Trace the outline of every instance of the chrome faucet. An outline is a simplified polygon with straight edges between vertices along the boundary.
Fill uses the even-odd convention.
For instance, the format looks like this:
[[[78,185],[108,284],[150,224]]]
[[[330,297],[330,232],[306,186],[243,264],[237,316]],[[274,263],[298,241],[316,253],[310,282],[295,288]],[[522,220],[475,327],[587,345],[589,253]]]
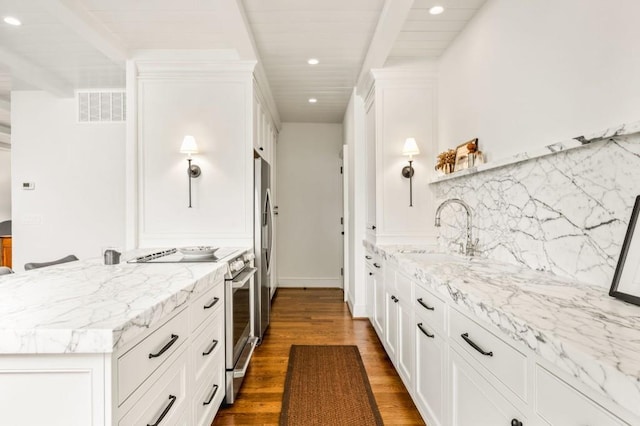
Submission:
[[[441,225],[440,220],[441,212],[445,206],[454,203],[461,205],[465,209],[467,217],[466,234],[466,239],[465,254],[468,256],[473,256],[476,251],[478,240],[477,238],[474,243],[472,239],[472,214],[469,205],[462,200],[455,198],[451,198],[453,199],[448,199],[441,203],[438,207],[435,214],[435,227],[440,227]]]

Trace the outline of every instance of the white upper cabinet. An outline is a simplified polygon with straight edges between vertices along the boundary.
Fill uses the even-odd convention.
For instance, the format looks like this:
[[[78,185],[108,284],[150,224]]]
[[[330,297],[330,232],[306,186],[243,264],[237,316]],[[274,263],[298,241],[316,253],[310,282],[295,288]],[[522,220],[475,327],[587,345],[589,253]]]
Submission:
[[[268,109],[262,100],[258,86],[254,83],[253,116],[253,147],[256,152],[272,166],[274,162],[276,153],[277,128],[272,119]]]

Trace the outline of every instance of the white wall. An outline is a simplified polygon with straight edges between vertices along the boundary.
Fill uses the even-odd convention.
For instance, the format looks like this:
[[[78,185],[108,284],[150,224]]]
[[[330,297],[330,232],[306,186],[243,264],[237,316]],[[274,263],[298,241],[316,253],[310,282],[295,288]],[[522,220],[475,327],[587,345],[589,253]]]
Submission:
[[[343,142],[342,124],[283,123],[277,146],[278,173],[277,177],[279,214],[276,219],[278,223],[277,238],[279,285],[283,287],[335,287],[340,285],[341,249],[342,244],[340,218],[342,214],[342,180],[339,171],[339,154]]]
[[[433,195],[428,183],[434,174],[433,167],[436,151],[434,142],[437,136],[437,94],[435,78],[430,69],[423,71],[414,69],[398,70],[383,70],[373,70],[375,77],[375,158],[376,181],[375,204],[376,208],[375,221],[375,241],[380,244],[412,243],[427,244],[435,243],[436,232],[433,223],[435,208]],[[413,191],[413,206],[410,206],[410,181],[402,176],[402,168],[408,165],[408,157],[401,154],[407,137],[415,137],[421,153],[413,158],[414,175],[412,179]],[[368,140],[367,144],[374,142]]]
[[[138,212],[133,215],[137,221],[138,245],[144,247],[177,246],[201,244],[221,246],[253,246],[253,185],[252,110],[253,94],[252,74],[253,64],[224,63],[215,68],[207,68],[199,63],[185,62],[175,69],[163,62],[138,63],[137,88],[128,88],[138,98],[136,143],[139,155],[136,164],[138,181],[131,183],[130,187],[137,187]],[[187,156],[178,151],[185,135],[194,135],[200,152],[193,156],[193,163],[201,166],[202,176],[192,180],[192,208],[188,208]]]
[[[13,268],[21,271],[24,263],[31,261],[48,261],[70,254],[83,258],[100,256],[102,246],[124,246],[125,136],[125,123],[78,123],[75,99],[60,99],[41,91],[13,91],[12,96],[12,169],[13,191],[12,215],[13,219]],[[35,190],[19,190],[23,182],[35,182]]]
[[[0,148],[0,222],[11,219],[11,151]]]
[[[474,137],[479,137],[480,146],[490,161],[577,136],[640,119],[640,56],[638,52],[640,4],[637,0],[619,0],[615,2],[564,0],[559,2],[532,0],[489,0],[441,58],[439,66],[439,151],[453,147]]]

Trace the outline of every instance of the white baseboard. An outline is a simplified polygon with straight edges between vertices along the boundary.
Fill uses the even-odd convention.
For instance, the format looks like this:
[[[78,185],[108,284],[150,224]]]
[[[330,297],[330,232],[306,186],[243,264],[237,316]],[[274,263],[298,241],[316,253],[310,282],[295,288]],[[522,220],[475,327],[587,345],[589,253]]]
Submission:
[[[351,300],[347,300],[347,303],[350,311],[352,315],[352,318],[364,318],[364,319],[368,318],[367,312],[366,305],[353,305]]]
[[[299,277],[280,277],[278,280],[278,287],[283,288],[342,288],[342,279],[337,277],[326,278],[320,277],[321,278]]]

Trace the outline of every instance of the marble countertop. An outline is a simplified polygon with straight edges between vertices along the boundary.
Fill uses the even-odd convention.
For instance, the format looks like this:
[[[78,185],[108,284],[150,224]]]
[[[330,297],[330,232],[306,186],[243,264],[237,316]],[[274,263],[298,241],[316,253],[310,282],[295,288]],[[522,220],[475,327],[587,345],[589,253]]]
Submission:
[[[174,311],[187,304],[190,298],[203,291],[223,276],[228,269],[225,260],[213,263],[166,263],[146,264],[124,263],[108,266],[102,264],[102,259],[89,259],[0,277],[0,354],[80,353],[111,353],[132,340]],[[248,249],[228,249],[226,257],[244,252]]]
[[[636,415],[640,415],[640,307],[609,297],[605,290],[546,273],[487,259],[438,254],[415,248],[395,246],[375,246],[365,241],[365,246],[389,261],[398,265],[400,269],[450,302],[484,322],[492,324],[514,340],[523,344],[540,356]]]

